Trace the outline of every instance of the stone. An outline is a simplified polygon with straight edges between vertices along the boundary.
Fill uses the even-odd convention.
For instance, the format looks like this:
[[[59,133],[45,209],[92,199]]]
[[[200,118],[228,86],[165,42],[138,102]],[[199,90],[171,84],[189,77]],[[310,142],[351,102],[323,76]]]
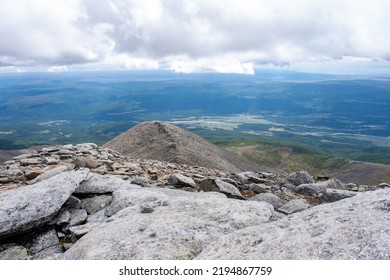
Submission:
[[[378,185],[377,188],[390,188],[390,185],[387,183],[382,183]]]
[[[356,195],[356,192],[344,190],[334,189],[326,189],[325,194],[323,197],[322,201],[325,202],[329,202],[327,203],[333,202],[347,198],[349,198]]]
[[[74,235],[78,238],[82,237],[83,236],[92,230],[97,226],[101,224],[102,223],[88,223],[86,224],[80,225],[71,227],[68,229],[70,233]]]
[[[309,208],[309,204],[303,199],[295,199],[290,201],[281,207],[277,209],[279,211],[283,213],[288,215],[299,212],[305,210]]]
[[[25,159],[21,159],[20,161],[20,165],[23,166],[38,165],[42,163],[42,160],[39,158],[27,158]]]
[[[34,184],[44,180],[46,180],[52,177],[68,170],[66,166],[61,165],[61,166],[56,167],[45,172],[41,174],[34,179],[29,182],[29,184]]]
[[[298,186],[302,184],[311,184],[315,183],[314,179],[309,175],[307,171],[299,171],[297,172],[292,173],[287,177],[287,181],[293,185],[296,186]]]
[[[41,230],[37,232],[27,234],[27,235],[23,236],[21,242],[28,252],[33,258],[31,259],[46,258],[53,253],[53,248],[55,253],[62,253],[60,246],[58,237],[54,229],[50,229],[46,230]],[[36,257],[39,253],[40,257]]]
[[[253,183],[249,185],[248,184],[249,189],[256,193],[256,194],[265,193],[269,192],[271,188],[272,187],[264,184],[257,184]]]
[[[107,218],[106,214],[105,216],[106,209],[103,209],[93,214],[89,215],[86,221],[88,223],[99,223],[105,221]]]
[[[40,168],[36,168],[30,169],[31,168],[27,169],[26,168],[25,174],[25,178],[26,176],[27,180],[32,180],[34,179],[43,173],[44,173],[44,170]]]
[[[111,193],[119,189],[124,188],[141,188],[140,186],[129,183],[131,182],[126,181],[114,176],[107,175],[93,174],[86,180],[75,190],[74,194],[104,194]]]
[[[110,195],[101,195],[90,198],[82,199],[81,202],[81,207],[86,210],[88,214],[93,214],[105,208],[110,204],[112,200],[112,196]]]
[[[44,159],[42,163],[48,165],[56,165],[60,163],[61,161],[59,159],[51,157],[48,157],[44,158]]]
[[[322,204],[271,223],[246,228],[221,237],[200,253],[196,259],[216,259],[282,260],[390,260],[390,232],[389,228],[390,220],[390,189],[385,189],[358,194],[353,197],[328,204]]]
[[[76,167],[85,167],[91,169],[95,169],[102,165],[101,164],[98,160],[92,158],[86,157],[79,157],[74,160],[74,165],[75,163]]]
[[[335,189],[346,189],[346,187],[341,183],[337,180],[333,179],[326,181],[321,181],[316,183],[310,184],[302,184],[294,188],[294,191],[298,193],[314,197],[320,198],[325,195],[326,189],[330,188]]]
[[[264,202],[270,203],[276,209],[282,207],[286,202],[276,195],[271,193],[260,193],[250,198],[251,201],[255,201]]]
[[[0,260],[28,260],[29,256],[26,248],[22,246],[15,244],[9,244],[5,245],[0,245]]]
[[[66,224],[68,224],[71,217],[71,215],[69,211],[65,211],[60,214],[56,224],[60,226]]]
[[[46,180],[38,183],[0,193],[0,239],[4,238],[17,233],[25,232],[52,222],[54,218],[62,206],[83,180],[87,177],[89,170],[84,168],[83,170],[64,172]]]
[[[80,209],[81,207],[81,200],[76,197],[72,195],[68,199],[64,204],[62,208],[62,210],[66,210],[70,211],[76,209]]]
[[[73,211],[70,214],[69,226],[76,226],[81,224],[85,222],[88,216],[87,213],[87,211],[83,209],[77,209]]]
[[[167,195],[162,193],[149,190],[127,189],[121,189],[114,192],[112,201],[110,205],[106,208],[105,215],[109,217],[112,216],[121,210],[128,207],[134,207],[138,206],[143,205],[148,208],[153,209],[160,207],[165,207],[169,204]]]
[[[196,184],[192,178],[185,176],[181,174],[174,174],[170,176],[168,180],[168,184],[170,184],[178,188],[188,187],[192,188],[196,188]]]
[[[231,198],[244,199],[245,199],[234,185],[231,184],[223,181],[217,178],[208,178],[200,182],[200,190],[207,192],[220,192]]]
[[[92,149],[96,149],[99,147],[94,143],[80,143],[82,144],[77,144],[76,147],[79,148],[87,149],[88,150]]]
[[[139,176],[137,176],[131,179],[131,183],[137,185],[144,187],[149,187],[153,186],[149,183],[149,179],[145,177]]]
[[[224,235],[249,226],[259,225],[267,222],[273,213],[273,207],[265,203],[229,199],[219,193],[191,193],[174,189],[130,189],[117,191],[122,192],[122,198],[131,195],[133,202],[100,225],[95,227],[81,238],[61,256],[61,259],[124,259],[129,260],[133,259],[140,260],[151,259],[156,260],[193,259],[213,241]],[[156,201],[166,201],[166,205],[156,205]],[[151,202],[147,197],[154,197]],[[111,205],[115,204],[115,192],[114,199]],[[142,196],[147,191],[147,195]]]

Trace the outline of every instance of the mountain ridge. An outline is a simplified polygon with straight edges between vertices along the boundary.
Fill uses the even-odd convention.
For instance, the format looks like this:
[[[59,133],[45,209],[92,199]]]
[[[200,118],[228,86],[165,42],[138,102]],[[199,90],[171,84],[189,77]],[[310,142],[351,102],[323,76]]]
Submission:
[[[103,147],[112,149],[126,156],[137,158],[160,160],[183,164],[196,165],[218,169],[231,172],[246,171],[260,171],[261,167],[256,164],[222,149],[199,136],[189,131],[175,125],[166,122],[156,121],[143,122],[131,128],[103,145]]]

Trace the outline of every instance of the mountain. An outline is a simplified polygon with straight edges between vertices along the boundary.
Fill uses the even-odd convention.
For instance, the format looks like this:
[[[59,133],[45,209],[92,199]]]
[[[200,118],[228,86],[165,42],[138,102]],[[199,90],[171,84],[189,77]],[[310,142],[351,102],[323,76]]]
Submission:
[[[254,171],[261,171],[259,166],[247,160],[226,151],[198,136],[184,129],[169,123],[158,121],[150,121],[141,123],[126,131],[102,146],[116,151],[126,156],[134,158],[151,159],[176,163],[213,168],[231,172],[243,171],[247,170]]]
[[[306,170],[285,175],[266,172],[252,172],[230,173],[209,168],[142,159],[127,158],[112,150],[103,148],[91,143],[83,144],[45,147],[33,154],[26,154],[13,158],[0,166],[0,260],[52,259],[69,260],[96,259],[100,260],[131,259],[138,260],[239,259],[367,259],[390,259],[390,234],[388,227],[390,220],[390,185],[386,183],[375,186],[345,184],[333,179],[316,181]]]

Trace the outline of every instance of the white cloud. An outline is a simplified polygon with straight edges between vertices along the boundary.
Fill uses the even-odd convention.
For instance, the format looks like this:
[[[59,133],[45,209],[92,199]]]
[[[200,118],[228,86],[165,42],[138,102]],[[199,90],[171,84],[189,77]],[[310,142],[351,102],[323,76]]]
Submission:
[[[55,73],[64,72],[68,71],[68,67],[64,65],[60,66],[53,66],[48,68],[47,71],[48,72]]]
[[[168,0],[109,0],[105,1],[87,0],[20,0],[16,1],[0,0],[0,59],[0,66],[35,67],[63,65],[101,63],[110,63],[126,69],[153,69],[165,67],[178,72],[213,71],[228,73],[253,73],[256,65],[271,63],[275,65],[317,63],[350,59],[356,60],[367,59],[374,63],[379,60],[390,61],[390,36],[388,36],[390,1],[384,0],[373,0],[369,2],[361,0],[302,0],[280,1],[258,0]]]
[[[132,57],[126,54],[119,54],[121,55],[117,55],[110,57],[107,61],[107,63],[118,66],[120,68],[128,70],[144,70],[151,69],[155,70],[159,68],[159,62],[155,60],[142,58]]]

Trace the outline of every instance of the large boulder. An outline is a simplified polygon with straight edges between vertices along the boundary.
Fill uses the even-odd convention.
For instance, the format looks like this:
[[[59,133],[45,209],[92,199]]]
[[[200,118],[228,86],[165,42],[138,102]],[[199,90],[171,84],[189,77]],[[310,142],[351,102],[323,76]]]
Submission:
[[[287,217],[275,222],[243,229],[222,237],[216,241],[199,255],[197,259],[280,259],[284,260],[291,259],[295,260],[300,259],[364,259],[368,260],[381,259],[390,259],[390,189],[358,194],[353,197],[332,203],[320,205]]]
[[[44,225],[50,222],[58,212],[63,205],[83,180],[87,177],[89,169],[82,169],[77,171],[64,172],[48,179],[35,184],[15,189],[0,193],[0,239],[11,235],[28,231]]]
[[[293,185],[296,186],[303,184],[311,184],[315,182],[313,178],[309,175],[307,171],[300,171],[292,173],[287,177],[287,181]]]
[[[245,199],[241,194],[237,188],[233,185],[229,183],[225,182],[218,178],[208,178],[203,180],[200,184],[200,190],[207,192],[220,192],[226,195],[227,197],[239,199]]]
[[[122,200],[124,208],[101,224],[93,228],[63,254],[62,259],[176,259],[192,259],[208,247],[211,242],[224,235],[243,228],[262,224],[268,221],[273,213],[273,208],[270,204],[252,201],[245,201],[230,199],[220,193],[192,193],[179,190],[167,189],[128,189],[115,192],[113,201],[109,207],[113,207],[117,200]]]

